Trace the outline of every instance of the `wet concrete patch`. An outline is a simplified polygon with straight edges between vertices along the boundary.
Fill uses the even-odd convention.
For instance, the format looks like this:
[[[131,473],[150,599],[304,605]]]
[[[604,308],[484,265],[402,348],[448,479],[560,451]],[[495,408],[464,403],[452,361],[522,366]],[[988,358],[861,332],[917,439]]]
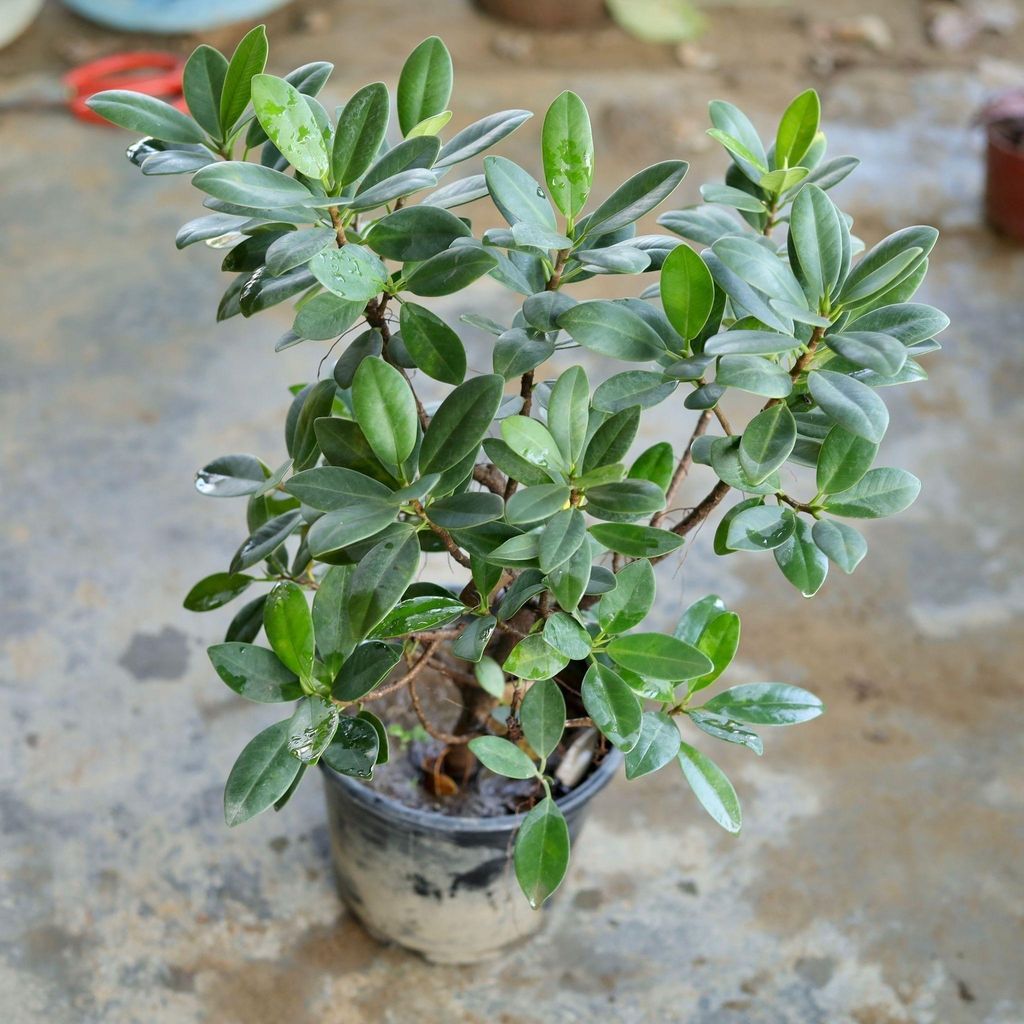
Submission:
[[[187,671],[189,660],[189,644],[187,635],[174,627],[166,626],[157,633],[136,633],[118,660],[118,664],[125,668],[138,682],[151,680],[170,681],[182,678]]]

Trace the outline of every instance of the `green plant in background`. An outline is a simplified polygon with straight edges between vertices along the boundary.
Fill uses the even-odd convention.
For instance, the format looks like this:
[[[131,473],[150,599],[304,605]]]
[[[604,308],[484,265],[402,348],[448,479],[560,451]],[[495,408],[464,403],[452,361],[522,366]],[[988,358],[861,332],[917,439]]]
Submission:
[[[452,84],[451,58],[439,38],[426,39],[408,58],[397,86],[397,143],[389,144],[390,93],[380,82],[362,88],[331,116],[316,99],[332,65],[310,63],[281,79],[264,73],[268,45],[262,27],[247,34],[230,60],[202,45],[185,67],[188,115],[134,92],[103,92],[90,105],[110,121],[149,135],[128,152],[145,174],[190,173],[210,212],[180,228],[179,248],[201,241],[226,250],[222,268],[233,275],[216,315],[247,316],[296,297],[294,323],[277,348],[351,337],[326,377],[318,349],[311,380],[295,386],[285,425],[286,460],[274,465],[244,453],[221,456],[197,474],[203,494],[246,497],[247,532],[227,570],[197,582],[184,603],[196,612],[220,607],[261,583],[270,590],[243,606],[209,656],[222,680],[250,701],[295,703],[292,714],[259,734],[240,754],[227,782],[224,814],[232,826],[287,800],[312,763],[365,779],[388,755],[388,731],[371,709],[378,698],[406,688],[425,731],[502,776],[535,781],[536,800],[517,836],[514,868],[528,899],[537,906],[559,886],[570,848],[548,760],[583,730],[622,751],[630,780],[676,764],[708,813],[730,833],[741,829],[740,801],[724,773],[689,741],[706,737],[763,752],[755,727],[806,722],[823,710],[815,695],[781,683],[746,683],[705,696],[737,652],[740,619],[713,594],[688,607],[672,634],[643,629],[656,594],[654,569],[733,491],[738,497],[713,536],[716,553],[770,552],[785,578],[808,598],[823,585],[830,562],[849,574],[865,556],[866,541],[848,521],[899,513],[915,499],[920,483],[903,469],[872,467],[889,420],[880,389],[925,378],[916,358],[935,349],[947,317],[911,299],[924,276],[937,232],[922,226],[897,231],[865,254],[827,192],[858,163],[851,157],[826,158],[816,93],[794,99],[767,148],[748,119],[730,103],[711,103],[711,132],[732,158],[723,183],[703,186],[705,205],[662,215],[660,224],[705,249],[699,253],[674,237],[636,233],[636,222],[672,194],[688,167],[672,159],[641,170],[599,203],[590,202],[594,156],[589,117],[580,97],[566,91],[549,108],[542,127],[543,184],[504,156],[484,157],[483,172],[459,177],[451,172],[513,132],[531,115],[522,109],[493,113],[442,142]],[[494,335],[491,374],[470,375],[460,334],[424,301],[458,292],[487,274],[523,297],[511,324],[469,314],[462,319]],[[642,413],[664,402],[697,412],[688,440],[660,442],[631,458]],[[427,668],[450,675],[465,706],[452,733],[430,721],[415,690]],[[658,278],[638,299],[576,301],[569,288],[595,275],[647,273]],[[450,556],[467,574],[461,591],[418,580],[426,552]],[[508,226],[475,236],[470,221],[449,211],[488,195]],[[710,466],[718,482],[693,508],[679,509],[676,493],[694,463]],[[570,351],[579,345],[629,366],[593,387]],[[731,390],[756,396],[757,412],[740,428],[722,410]],[[451,387],[441,404],[428,408],[414,389],[418,373]]]

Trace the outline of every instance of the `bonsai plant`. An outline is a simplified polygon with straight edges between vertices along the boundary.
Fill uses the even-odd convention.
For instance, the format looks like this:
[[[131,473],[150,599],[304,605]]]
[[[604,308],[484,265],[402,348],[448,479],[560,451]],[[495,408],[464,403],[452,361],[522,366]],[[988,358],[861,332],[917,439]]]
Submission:
[[[851,574],[865,555],[866,541],[850,522],[905,510],[921,486],[906,470],[872,466],[889,422],[882,389],[926,378],[917,357],[935,350],[948,318],[911,298],[925,275],[936,230],[910,226],[865,252],[829,193],[859,161],[826,155],[817,94],[804,91],[784,112],[770,146],[734,105],[712,102],[710,132],[731,159],[723,182],[702,186],[703,205],[661,215],[667,234],[636,234],[636,222],[668,199],[688,169],[674,158],[639,171],[601,202],[590,202],[594,152],[586,106],[566,91],[547,110],[540,137],[544,185],[506,157],[486,156],[482,174],[448,175],[523,125],[530,113],[506,109],[443,139],[452,84],[451,58],[439,38],[425,39],[406,60],[397,87],[397,141],[388,144],[390,95],[382,82],[364,86],[331,116],[316,99],[332,65],[310,63],[281,78],[266,74],[267,39],[261,26],[243,38],[231,59],[204,45],[189,60],[183,80],[190,116],[147,96],[117,91],[93,96],[91,108],[116,124],[147,134],[127,152],[145,175],[190,173],[209,212],[179,229],[179,248],[203,241],[221,250],[230,279],[216,317],[248,316],[295,298],[295,321],[277,347],[311,346],[309,379],[292,386],[283,460],[228,453],[197,473],[201,494],[246,498],[246,530],[228,568],[198,581],[184,605],[207,612],[258,588],[208,654],[219,677],[245,699],[292,705],[243,749],[228,778],[223,805],[229,826],[285,804],[312,764],[324,769],[342,894],[372,929],[441,959],[473,959],[536,927],[538,908],[561,884],[583,805],[621,763],[631,781],[674,764],[702,807],[729,833],[741,830],[736,790],[704,748],[719,741],[763,753],[758,727],[798,724],[822,713],[818,697],[782,682],[740,683],[707,695],[737,652],[741,620],[712,594],[686,608],[672,633],[643,626],[656,600],[655,563],[673,556],[718,505],[735,497],[713,535],[716,553],[773,558],[785,582],[812,597],[832,566]],[[469,374],[462,338],[428,301],[462,291],[487,274],[521,297],[511,324],[472,312],[461,319],[493,336],[490,373]],[[695,415],[681,435],[632,454],[642,414],[663,403]],[[576,301],[572,286],[596,275],[653,275],[638,298]],[[453,209],[488,196],[508,226],[477,234]],[[693,507],[680,508],[678,493],[694,463],[711,468],[717,482]],[[572,353],[578,346],[627,365],[594,387]],[[442,558],[463,578],[455,589],[419,578]],[[725,408],[734,391],[753,396],[757,411],[742,424]],[[473,925],[445,915],[468,895],[478,896]],[[424,376],[449,389],[436,407],[419,397]],[[379,788],[396,763],[417,786]],[[509,861],[526,898],[512,901]]]

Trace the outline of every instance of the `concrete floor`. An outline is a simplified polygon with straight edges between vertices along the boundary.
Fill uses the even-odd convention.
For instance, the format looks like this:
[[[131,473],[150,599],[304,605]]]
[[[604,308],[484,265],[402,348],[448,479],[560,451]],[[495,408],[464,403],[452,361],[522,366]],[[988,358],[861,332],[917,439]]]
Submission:
[[[918,5],[838,4],[884,12],[901,40],[898,55],[860,54],[825,73],[816,36],[789,16],[757,9],[744,14],[761,57],[751,59],[728,11],[717,16],[706,43],[722,70],[697,72],[610,32],[552,42],[497,28],[451,0],[423,6],[386,0],[379,23],[366,27],[366,4],[306,4],[274,21],[271,66],[280,71],[309,59],[343,55],[330,97],[395,71],[409,46],[432,30],[447,37],[457,60],[456,122],[508,105],[542,109],[567,84],[592,101],[600,146],[598,192],[645,162],[675,154],[695,158],[680,204],[722,163],[702,138],[704,101],[720,94],[748,106],[763,126],[806,83],[822,90],[833,152],[859,152],[865,166],[838,194],[869,243],[903,223],[933,222],[944,230],[923,296],[952,316],[943,354],[929,359],[932,382],[888,394],[894,422],[881,461],[913,470],[926,484],[919,503],[900,519],[868,525],[871,553],[853,578],[834,577],[808,605],[760,557],[712,557],[709,527],[661,579],[661,618],[713,587],[744,615],[743,656],[729,678],[791,680],[823,695],[829,713],[814,724],[769,735],[762,761],[741,750],[715,750],[744,799],[744,835],[733,840],[711,825],[670,770],[641,785],[617,782],[601,800],[578,847],[573,881],[539,940],[498,962],[474,968],[437,968],[371,941],[342,909],[333,889],[319,785],[309,782],[285,811],[228,832],[220,819],[222,782],[239,748],[275,712],[238,701],[212,674],[202,649],[219,638],[230,611],[194,617],[179,606],[193,580],[223,567],[241,534],[239,506],[200,499],[190,487],[193,469],[221,452],[252,450],[276,460],[288,382],[308,376],[319,349],[272,353],[284,314],[213,326],[219,281],[211,252],[174,252],[173,231],[199,204],[184,181],[143,181],[119,156],[126,138],[52,112],[5,114],[0,124],[5,272],[0,276],[3,511],[0,664],[0,1017],[8,1024],[245,1024],[619,1021],[700,1024],[1018,1024],[1024,1021],[1022,700],[1020,474],[1024,256],[978,228],[979,142],[967,119],[986,90],[1014,79],[1020,34],[949,57],[928,52],[912,22]],[[7,74],[57,68],[69,42],[109,50],[125,45],[50,9],[44,27],[12,49]],[[536,168],[537,121],[502,150]],[[503,313],[509,298],[485,283],[464,308]],[[651,440],[678,428],[668,408],[646,428]]]

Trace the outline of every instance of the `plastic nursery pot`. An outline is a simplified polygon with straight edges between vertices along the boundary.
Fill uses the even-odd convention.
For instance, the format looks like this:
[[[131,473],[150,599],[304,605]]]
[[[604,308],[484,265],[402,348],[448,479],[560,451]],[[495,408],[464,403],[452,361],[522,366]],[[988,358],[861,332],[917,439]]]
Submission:
[[[1000,233],[1019,242],[1024,242],[1024,118],[991,122],[986,125],[987,134],[985,211],[988,222]]]
[[[525,815],[482,817],[456,817],[409,807],[379,793],[363,783],[334,771],[322,763],[332,850],[341,897],[375,939],[409,948],[435,963],[464,964],[486,960],[539,931],[546,914],[530,908],[515,879],[511,857],[513,838]],[[621,755],[614,749],[580,785],[558,801],[574,844],[581,831],[590,801],[611,779],[621,763]]]
[[[207,30],[245,20],[253,20],[283,6],[292,0],[159,0],[64,0],[65,4],[78,14],[95,22],[121,30],[168,34]]]
[[[565,30],[593,28],[604,24],[608,19],[603,0],[475,0],[477,7],[486,13],[503,21],[527,28],[542,30]]]

